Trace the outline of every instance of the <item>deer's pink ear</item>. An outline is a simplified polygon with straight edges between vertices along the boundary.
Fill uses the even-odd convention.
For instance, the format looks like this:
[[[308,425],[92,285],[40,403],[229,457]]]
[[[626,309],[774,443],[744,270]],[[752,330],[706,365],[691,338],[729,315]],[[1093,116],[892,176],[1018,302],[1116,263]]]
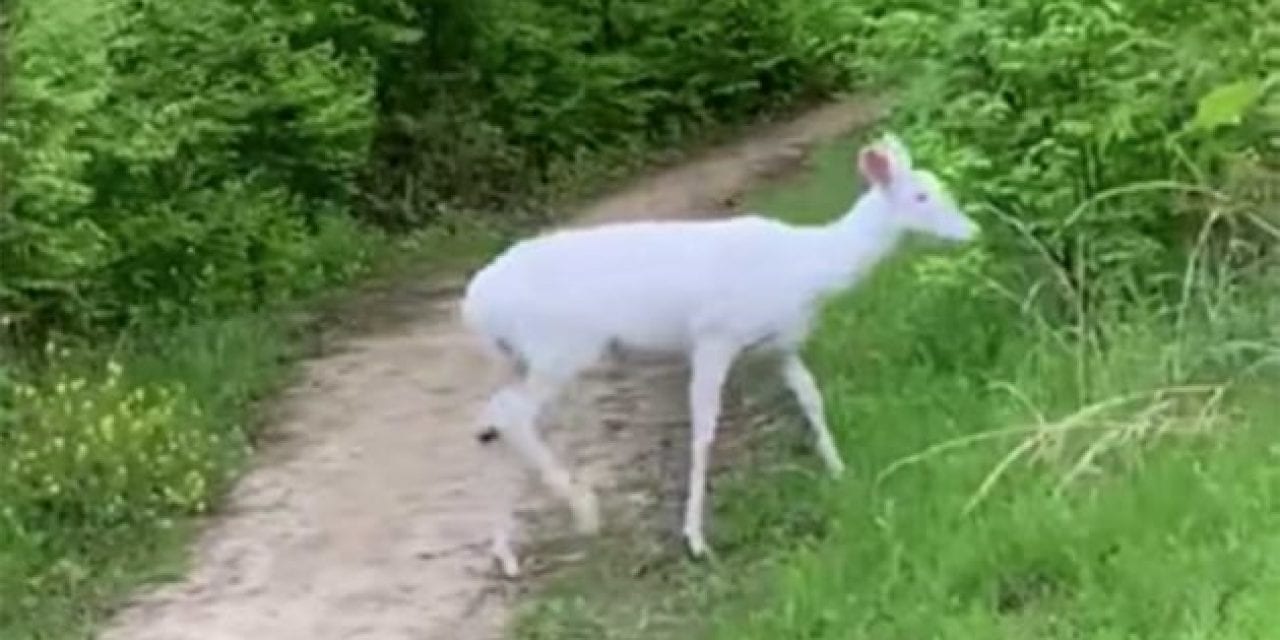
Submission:
[[[882,187],[887,186],[891,181],[891,166],[888,154],[877,146],[868,146],[860,152],[858,160],[859,169],[863,177],[871,184]]]

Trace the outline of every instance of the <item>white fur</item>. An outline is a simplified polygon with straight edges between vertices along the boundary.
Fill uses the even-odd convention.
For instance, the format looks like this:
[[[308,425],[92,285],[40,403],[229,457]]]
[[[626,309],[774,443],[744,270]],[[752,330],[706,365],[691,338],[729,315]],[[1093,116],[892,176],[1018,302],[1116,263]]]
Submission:
[[[715,432],[724,380],[733,361],[746,349],[766,349],[781,354],[783,378],[800,403],[828,471],[838,476],[844,467],[825,420],[821,396],[811,373],[798,355],[821,299],[853,284],[896,247],[904,232],[915,231],[959,241],[971,239],[978,228],[954,206],[933,174],[913,169],[909,155],[898,139],[889,136],[860,152],[859,167],[871,186],[843,218],[823,226],[795,226],[754,215],[716,221],[642,222],[556,232],[517,244],[475,275],[468,287],[463,304],[464,319],[514,371],[513,379],[490,399],[482,427],[492,428],[539,473],[546,485],[572,506],[581,529],[590,533],[599,525],[593,492],[575,483],[537,434],[534,424],[543,406],[611,348],[686,354],[691,360],[690,405],[692,428],[692,458],[683,534],[693,555],[707,552],[702,523],[709,452]],[[509,575],[517,571],[503,531],[495,535],[494,550]],[[889,171],[873,171],[877,158]]]

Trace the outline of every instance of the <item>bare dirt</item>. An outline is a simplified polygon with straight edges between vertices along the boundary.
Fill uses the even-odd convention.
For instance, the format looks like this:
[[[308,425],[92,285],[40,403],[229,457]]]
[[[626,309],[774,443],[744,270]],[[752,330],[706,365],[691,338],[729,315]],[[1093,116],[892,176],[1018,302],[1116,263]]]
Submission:
[[[572,530],[558,505],[547,500],[517,465],[493,464],[496,449],[477,445],[471,427],[490,385],[489,364],[456,318],[458,282],[406,282],[369,296],[358,308],[368,321],[338,349],[306,363],[300,379],[276,405],[263,452],[193,547],[187,577],[138,595],[103,634],[104,640],[479,640],[503,638],[522,585],[498,579],[486,546],[495,510],[521,505],[524,531],[521,553],[527,576],[534,577],[572,559],[554,555],[556,546],[583,552],[583,546],[554,541]],[[652,515],[654,503],[668,500],[654,485],[681,485],[687,433],[683,365],[671,362],[632,363],[594,370],[549,417],[550,439],[562,458],[597,488],[602,500],[606,536],[619,527],[675,528]],[[813,109],[739,142],[711,150],[678,167],[657,172],[580,209],[574,224],[723,215],[736,210],[735,198],[750,187],[801,166],[809,148],[867,123],[875,114],[865,103],[837,103]]]

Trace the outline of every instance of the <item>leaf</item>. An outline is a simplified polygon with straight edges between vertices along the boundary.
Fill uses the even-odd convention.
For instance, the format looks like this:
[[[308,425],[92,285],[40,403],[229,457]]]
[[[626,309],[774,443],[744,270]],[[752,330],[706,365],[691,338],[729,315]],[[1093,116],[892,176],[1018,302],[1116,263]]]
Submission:
[[[383,21],[372,26],[371,30],[376,37],[384,41],[399,45],[408,45],[415,44],[422,40],[425,33],[419,29],[403,26]]]
[[[1195,116],[1190,125],[1191,130],[1204,131],[1211,131],[1221,126],[1238,124],[1249,109],[1262,94],[1262,85],[1256,80],[1244,80],[1217,87],[1200,99]]]

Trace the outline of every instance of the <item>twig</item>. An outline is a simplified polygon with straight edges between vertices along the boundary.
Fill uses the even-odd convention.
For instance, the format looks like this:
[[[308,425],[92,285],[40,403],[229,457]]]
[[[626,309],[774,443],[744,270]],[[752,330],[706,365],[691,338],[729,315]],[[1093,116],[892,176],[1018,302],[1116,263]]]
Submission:
[[[1223,385],[1183,385],[1142,392],[1138,392],[1111,397],[1080,409],[1074,413],[1054,423],[1048,424],[998,429],[971,434],[932,445],[921,451],[896,460],[879,473],[874,484],[878,487],[885,480],[902,469],[925,461],[944,453],[978,443],[1012,435],[1032,433],[1050,433],[1059,434],[1079,430],[1094,430],[1104,428],[1113,428],[1112,425],[1101,425],[1084,422],[1088,419],[1118,407],[1147,398],[1158,400],[1170,395],[1192,395],[1214,393]]]

